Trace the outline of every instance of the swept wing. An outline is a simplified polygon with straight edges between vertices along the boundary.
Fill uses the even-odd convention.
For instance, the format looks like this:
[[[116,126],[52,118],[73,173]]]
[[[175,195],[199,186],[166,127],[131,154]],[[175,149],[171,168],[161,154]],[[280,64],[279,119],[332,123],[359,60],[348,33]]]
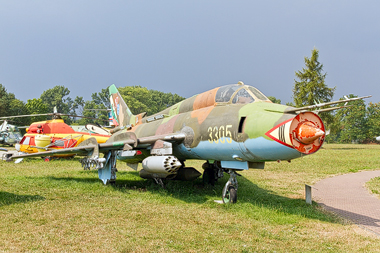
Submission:
[[[128,133],[128,138],[111,139],[105,143],[97,144],[99,143],[93,141],[94,138],[91,138],[83,142],[78,146],[73,148],[59,149],[50,151],[26,154],[15,155],[11,157],[13,159],[24,158],[59,155],[69,154],[73,154],[83,156],[87,156],[93,152],[96,147],[100,153],[104,153],[113,150],[139,149],[143,149],[159,140],[169,142],[182,142],[186,137],[185,133],[180,133],[149,136],[150,137],[135,138],[135,135],[132,133]]]

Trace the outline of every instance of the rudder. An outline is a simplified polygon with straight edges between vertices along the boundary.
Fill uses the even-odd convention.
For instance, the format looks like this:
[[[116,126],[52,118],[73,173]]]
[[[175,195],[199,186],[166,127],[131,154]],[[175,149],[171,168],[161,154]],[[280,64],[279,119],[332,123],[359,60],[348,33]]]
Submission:
[[[117,124],[122,127],[130,125],[136,125],[136,119],[135,115],[133,115],[129,108],[118,91],[118,90],[114,84],[112,84],[109,88],[109,89],[111,108],[112,117],[115,119]]]

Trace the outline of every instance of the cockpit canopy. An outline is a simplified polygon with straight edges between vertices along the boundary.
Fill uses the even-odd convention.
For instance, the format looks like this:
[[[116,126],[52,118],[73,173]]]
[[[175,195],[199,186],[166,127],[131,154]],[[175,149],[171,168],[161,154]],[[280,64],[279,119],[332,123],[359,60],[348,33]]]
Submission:
[[[253,102],[259,100],[266,101],[270,101],[268,98],[257,89],[251,86],[245,85],[240,82],[237,84],[233,84],[220,87],[216,93],[215,98],[215,102],[219,102],[218,103],[222,102],[226,103],[230,102],[234,104],[244,104]]]
[[[153,120],[160,119],[164,117],[164,115],[172,116],[178,114],[194,111],[205,108],[218,105],[216,104],[246,104],[259,101],[272,102],[257,89],[251,86],[245,85],[241,81],[236,84],[227,85],[219,87],[213,89],[194,96],[190,98],[184,100],[160,112],[145,119],[147,123]]]

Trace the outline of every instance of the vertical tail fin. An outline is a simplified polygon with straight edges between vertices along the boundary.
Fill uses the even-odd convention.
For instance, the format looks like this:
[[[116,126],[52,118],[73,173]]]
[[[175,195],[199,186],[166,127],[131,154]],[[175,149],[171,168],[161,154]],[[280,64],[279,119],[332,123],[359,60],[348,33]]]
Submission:
[[[111,113],[118,126],[122,127],[130,125],[136,125],[136,117],[132,113],[123,99],[121,95],[114,84],[112,84],[109,88],[110,99],[111,107]]]

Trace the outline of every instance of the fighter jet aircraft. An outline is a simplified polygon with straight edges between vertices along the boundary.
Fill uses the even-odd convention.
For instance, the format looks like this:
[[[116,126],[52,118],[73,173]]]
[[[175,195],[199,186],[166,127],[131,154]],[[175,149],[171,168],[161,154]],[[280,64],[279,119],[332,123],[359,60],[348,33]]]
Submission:
[[[185,161],[191,159],[205,160],[203,167],[203,182],[213,184],[227,172],[230,177],[222,192],[223,202],[228,203],[235,203],[237,199],[237,190],[238,186],[237,177],[239,171],[251,169],[263,169],[266,161],[287,161],[316,152],[323,145],[325,134],[325,128],[323,122],[317,114],[309,111],[323,106],[352,101],[363,97],[318,104],[301,108],[296,108],[273,103],[257,89],[240,83],[219,87],[184,100],[156,114],[149,116],[144,113],[133,115],[114,84],[109,87],[112,113],[119,126],[112,131],[112,135],[106,143],[98,144],[94,139],[88,139],[77,147],[58,151],[45,152],[48,154],[66,152],[87,156],[80,161],[85,170],[93,167],[98,170],[99,177],[105,184],[114,182],[116,178],[116,161],[120,160],[128,163],[132,168],[137,169],[137,164],[142,162],[142,168],[139,173],[142,178],[153,179],[159,184],[163,184],[163,179],[193,180],[201,175],[195,168],[185,167]],[[27,157],[32,155],[19,155],[11,158]],[[326,110],[335,109],[340,107],[334,107]]]

